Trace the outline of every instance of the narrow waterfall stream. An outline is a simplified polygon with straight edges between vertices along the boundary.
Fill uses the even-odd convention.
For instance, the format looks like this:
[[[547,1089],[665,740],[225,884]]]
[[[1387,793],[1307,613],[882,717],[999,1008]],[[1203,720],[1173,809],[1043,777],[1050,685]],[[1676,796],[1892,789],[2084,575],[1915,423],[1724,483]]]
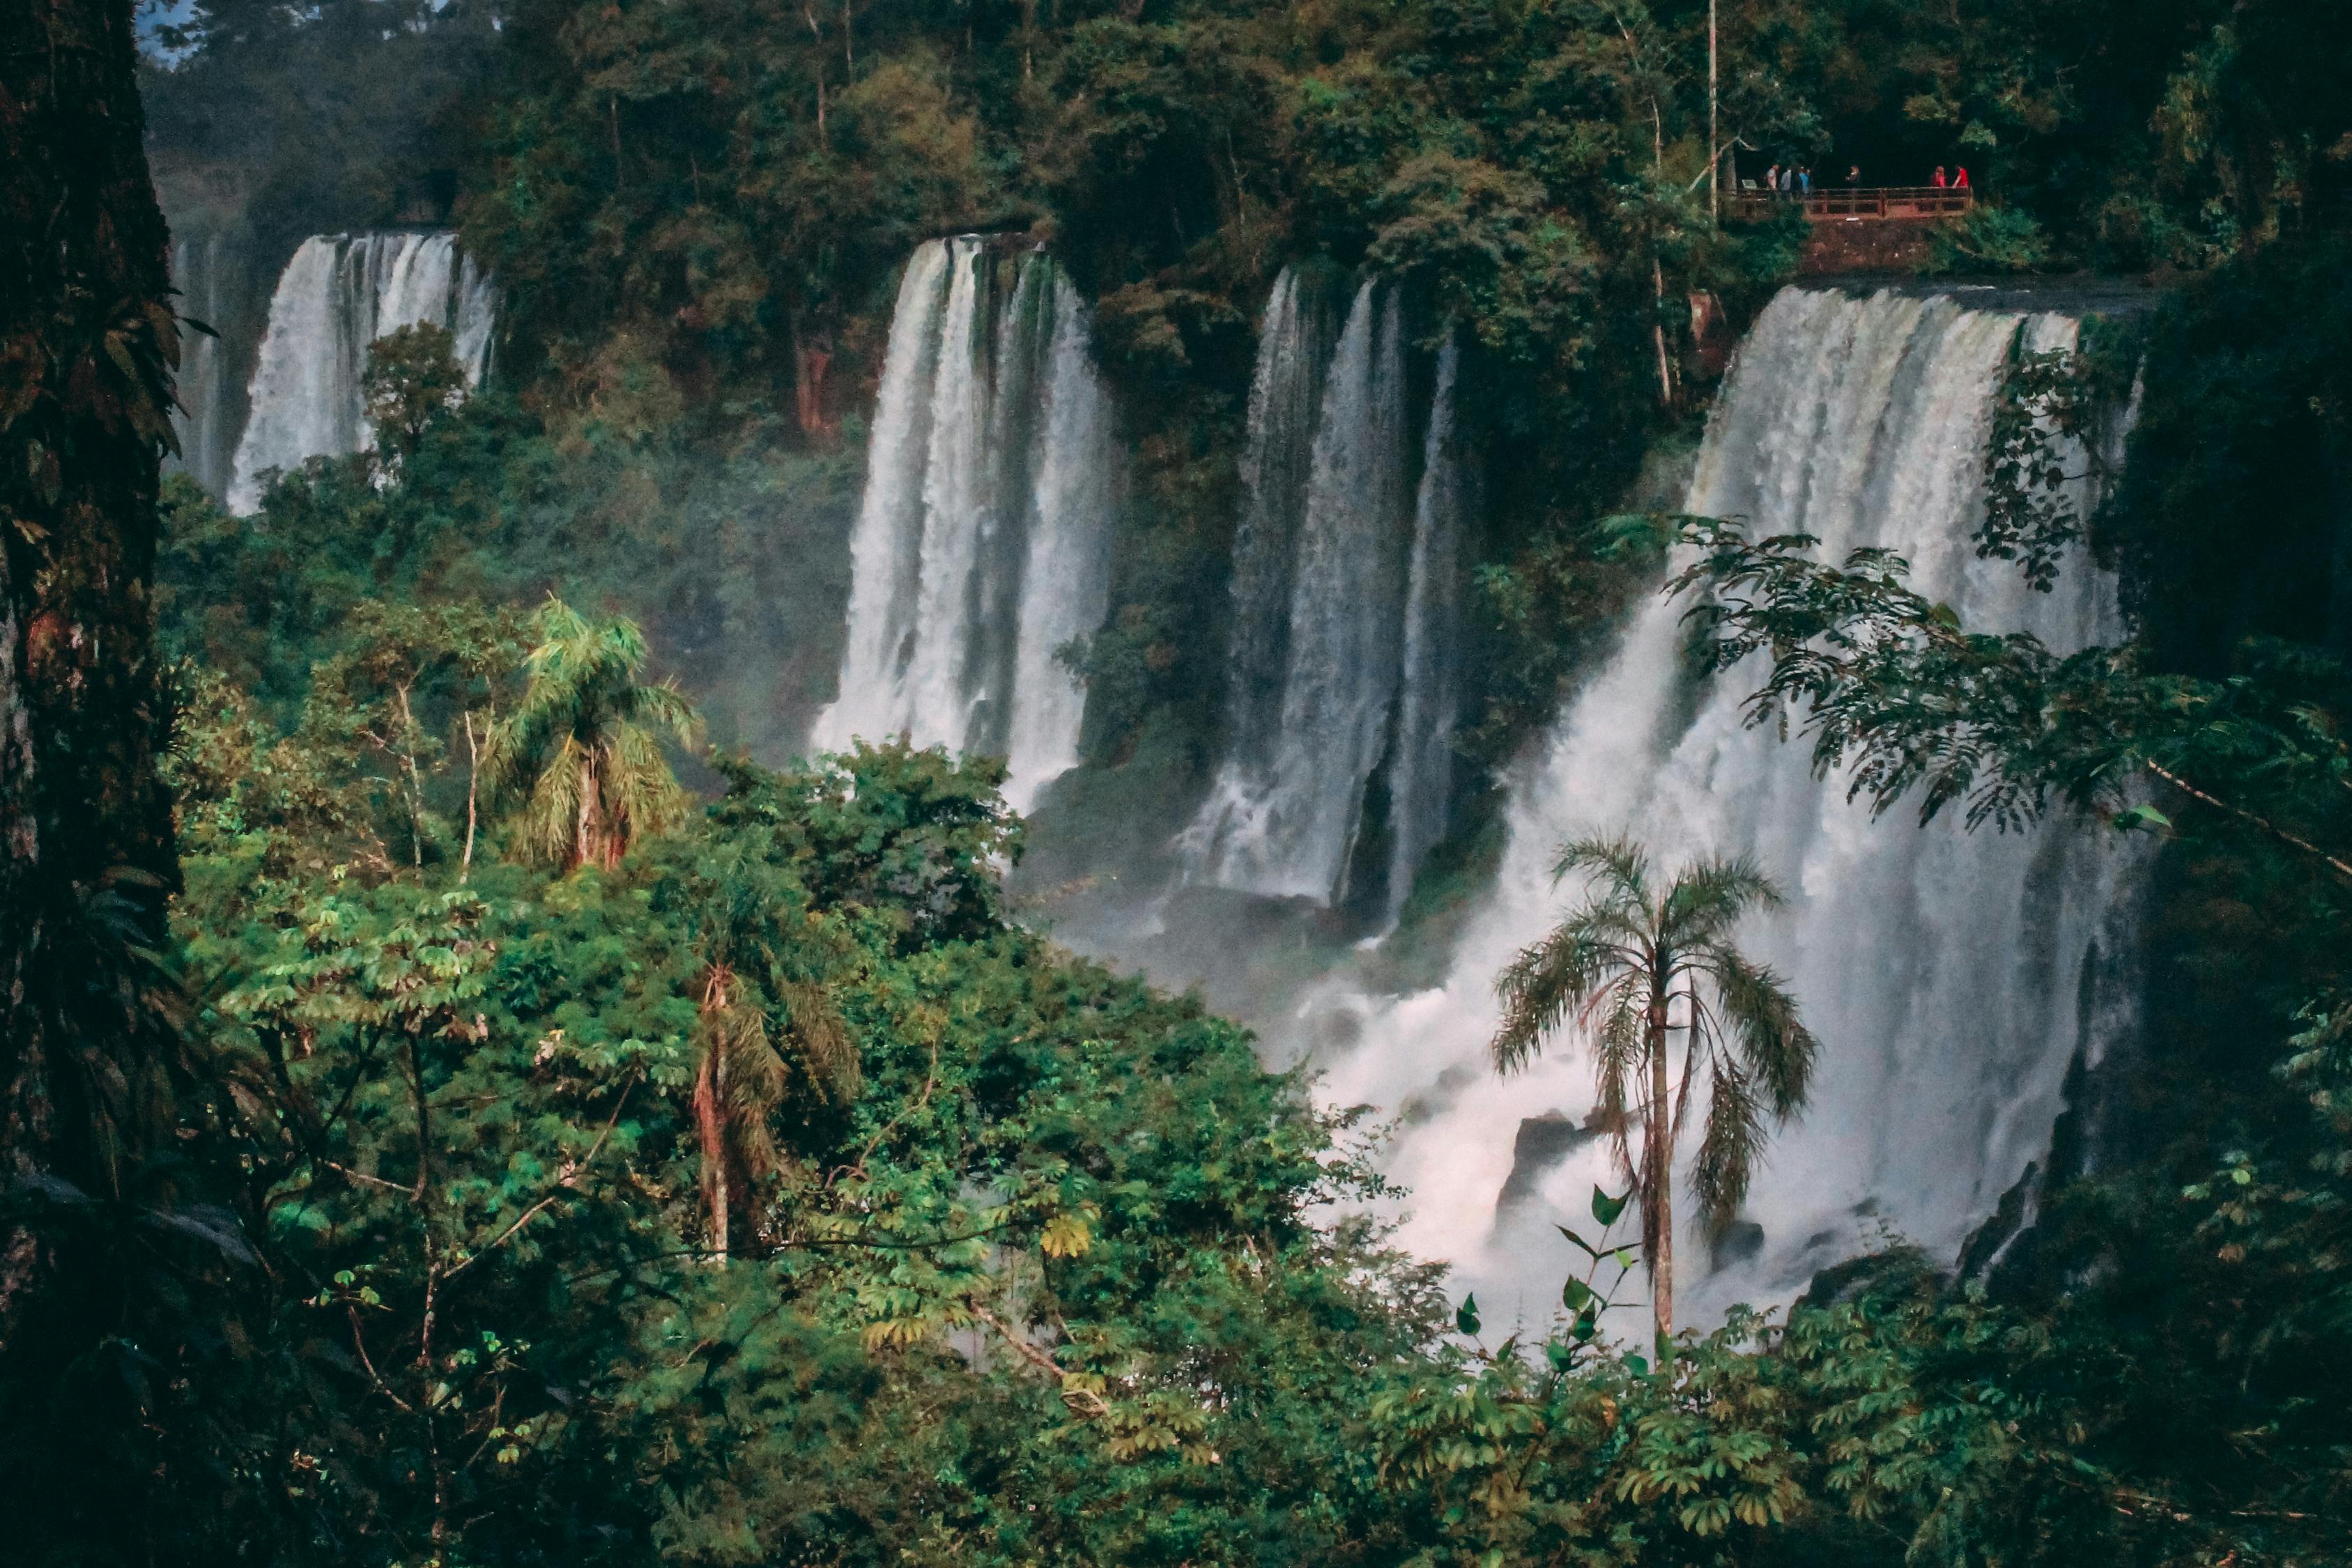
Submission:
[[[2060,821],[2006,837],[1942,818],[1923,828],[1903,806],[1874,822],[1838,779],[1814,779],[1808,749],[1742,722],[1748,669],[1696,687],[1685,671],[1681,604],[1655,596],[1638,607],[1616,648],[1513,782],[1502,872],[1440,988],[1390,1002],[1325,995],[1302,1021],[1327,1044],[1315,1052],[1330,1103],[1371,1105],[1397,1121],[1386,1168],[1411,1193],[1402,1244],[1456,1262],[1496,1321],[1548,1316],[1571,1259],[1550,1223],[1578,1220],[1594,1183],[1619,1184],[1583,1121],[1596,1098],[1580,1042],[1561,1037],[1528,1073],[1498,1079],[1487,1059],[1496,973],[1576,900],[1549,875],[1559,845],[1578,836],[1633,833],[1665,868],[1707,850],[1754,856],[1790,901],[1743,932],[1748,952],[1783,972],[1823,1047],[1810,1110],[1775,1138],[1731,1245],[1714,1260],[1687,1239],[1680,1302],[1691,1321],[1709,1321],[1733,1301],[1786,1301],[1820,1268],[1897,1236],[1946,1261],[2046,1151],[2071,1061],[2095,1066],[2134,1020],[2135,852],[2111,837]],[[2073,319],[1969,309],[1953,300],[1790,289],[1770,303],[1740,352],[1709,424],[1685,510],[1744,521],[1753,535],[1811,532],[1831,559],[1864,544],[1887,546],[1912,560],[1920,589],[1951,604],[1971,626],[2030,629],[2060,648],[2114,639],[2121,631],[2110,581],[2074,560],[2052,595],[2034,594],[2011,565],[1974,556],[1988,430],[2000,374],[2020,332],[2032,349],[2072,343]]]
[[[1422,854],[1443,830],[1453,712],[1451,699],[1461,492],[1452,410],[1459,352],[1442,351],[1414,494],[1402,306],[1396,290],[1371,279],[1360,284],[1324,369],[1318,314],[1296,273],[1279,279],[1264,320],[1253,399],[1245,506],[1234,552],[1235,644],[1225,756],[1204,804],[1179,844],[1186,880],[1328,905],[1348,898],[1369,787],[1387,756],[1392,855],[1384,869],[1389,910],[1400,904]]]
[[[1466,479],[1459,455],[1454,408],[1459,369],[1459,345],[1450,339],[1439,352],[1416,502],[1404,618],[1400,693],[1393,756],[1388,784],[1389,865],[1386,889],[1388,915],[1392,921],[1404,904],[1422,858],[1445,832],[1454,766],[1452,742],[1457,710],[1455,670],[1460,628],[1460,601]]]
[[[1024,273],[1049,276],[1051,288],[1036,304],[1044,319],[1033,331],[1044,350],[1043,405],[1034,452],[1032,499],[1017,604],[1008,739],[1008,800],[1019,810],[1030,805],[1043,786],[1077,764],[1085,692],[1058,658],[1064,646],[1097,629],[1108,608],[1109,591],[1109,527],[1118,468],[1110,401],[1092,363],[1087,310],[1060,269],[1035,264]]]
[[[236,450],[226,492],[229,510],[243,515],[258,508],[267,473],[293,468],[313,456],[355,453],[372,443],[362,404],[368,345],[401,327],[429,321],[451,331],[455,355],[472,384],[485,374],[497,315],[492,280],[457,250],[453,234],[399,232],[313,237],[299,247],[278,279],[249,393],[250,412]]]
[[[182,447],[177,464],[215,499],[225,497],[233,470],[240,400],[232,383],[230,346],[219,335],[229,326],[234,292],[239,280],[234,275],[234,251],[222,236],[209,235],[175,240],[172,252],[171,273],[180,312],[213,329],[211,334],[184,327],[175,395],[179,408],[173,416]]]
[[[867,479],[852,540],[852,584],[838,694],[814,724],[810,745],[823,751],[904,734],[914,742],[1008,756],[1007,800],[1020,810],[1077,760],[1084,701],[1076,677],[1059,662],[1061,647],[1099,627],[1108,605],[1110,523],[1119,469],[1110,398],[1091,360],[1087,311],[1059,268],[1041,251],[1021,254],[1003,289],[998,258],[982,237],[927,242],[910,259],[897,299],[868,452]]]

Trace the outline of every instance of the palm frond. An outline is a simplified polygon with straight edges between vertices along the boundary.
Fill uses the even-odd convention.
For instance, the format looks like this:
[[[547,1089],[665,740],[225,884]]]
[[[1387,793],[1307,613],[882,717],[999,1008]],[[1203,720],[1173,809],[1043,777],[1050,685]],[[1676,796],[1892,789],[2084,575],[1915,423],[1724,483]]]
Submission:
[[[692,800],[672,773],[655,734],[639,724],[616,724],[608,736],[600,790],[607,833],[623,847],[641,835],[656,834],[677,826],[689,812]]]
[[[1504,1016],[1490,1047],[1498,1070],[1517,1070],[1539,1050],[1542,1039],[1596,994],[1612,966],[1613,945],[1595,940],[1572,920],[1520,952],[1496,981]]]
[[[1622,971],[1609,987],[1611,1005],[1600,1028],[1592,1036],[1601,1122],[1612,1140],[1620,1162],[1628,1175],[1637,1176],[1631,1151],[1630,1131],[1633,1120],[1627,1089],[1629,1080],[1642,1070],[1646,1039],[1646,988],[1639,970]]]
[[[1735,1216],[1760,1162],[1765,1138],[1764,1109],[1756,1095],[1755,1086],[1737,1064],[1717,1056],[1709,1063],[1709,1099],[1701,1142],[1693,1169],[1693,1190],[1710,1234],[1718,1237]]]
[[[567,736],[537,771],[520,817],[523,847],[535,857],[561,864],[568,859],[574,845],[586,776],[583,767],[584,752]]]
[[[1647,854],[1630,836],[1611,838],[1592,837],[1572,841],[1561,847],[1551,872],[1556,882],[1580,871],[1591,874],[1597,885],[1594,905],[1623,901],[1639,907],[1647,905],[1649,864]]]
[[[814,1086],[826,1097],[841,1102],[855,1098],[862,1086],[862,1063],[854,1037],[824,985],[802,983],[785,983],[778,986],[777,1001],[786,1018],[787,1033]]]
[[[701,717],[690,700],[669,680],[656,685],[630,685],[617,705],[625,721],[666,731],[683,746],[693,747],[700,732]]]
[[[1683,947],[1713,941],[1727,933],[1738,920],[1752,910],[1778,908],[1783,900],[1776,886],[1765,877],[1752,858],[1710,856],[1692,863],[1676,877],[1665,899],[1666,923],[1675,946]]]
[[[1716,988],[1722,1031],[1743,1072],[1751,1076],[1775,1119],[1794,1116],[1807,1098],[1819,1053],[1819,1042],[1801,1020],[1797,1002],[1775,970],[1752,963],[1725,943],[1714,942],[1695,956]]]

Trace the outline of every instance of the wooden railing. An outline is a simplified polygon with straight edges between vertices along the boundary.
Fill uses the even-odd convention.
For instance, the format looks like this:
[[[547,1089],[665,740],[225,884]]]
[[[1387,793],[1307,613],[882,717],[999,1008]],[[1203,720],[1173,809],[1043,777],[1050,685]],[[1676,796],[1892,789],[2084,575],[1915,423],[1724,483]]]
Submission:
[[[1975,194],[1973,187],[1834,187],[1816,190],[1801,197],[1745,189],[1729,194],[1729,216],[1752,222],[1768,216],[1779,204],[1801,205],[1810,218],[1870,218],[1898,221],[1934,220],[1964,215],[1973,207]]]

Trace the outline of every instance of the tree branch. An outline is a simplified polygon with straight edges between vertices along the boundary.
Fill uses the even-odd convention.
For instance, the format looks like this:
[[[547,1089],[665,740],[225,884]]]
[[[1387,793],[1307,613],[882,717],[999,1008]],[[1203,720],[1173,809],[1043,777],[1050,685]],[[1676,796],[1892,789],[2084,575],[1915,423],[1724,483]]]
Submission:
[[[2242,821],[2283,843],[2320,860],[2345,878],[2352,879],[2352,864],[2329,853],[2310,841],[2275,825],[2266,817],[2207,793],[2151,760],[2145,764],[2151,772],[2197,801],[2211,806]]]

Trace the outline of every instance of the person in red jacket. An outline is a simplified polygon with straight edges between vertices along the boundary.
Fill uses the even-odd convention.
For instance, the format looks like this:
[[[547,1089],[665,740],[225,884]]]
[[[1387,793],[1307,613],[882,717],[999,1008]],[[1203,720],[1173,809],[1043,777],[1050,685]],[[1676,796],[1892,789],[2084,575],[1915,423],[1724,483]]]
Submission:
[[[1947,188],[1948,183],[1945,167],[1938,164],[1935,170],[1931,182],[1933,187],[1938,189]]]
[[[1958,166],[1952,188],[1958,189],[1969,187],[1969,173],[1965,166]]]

